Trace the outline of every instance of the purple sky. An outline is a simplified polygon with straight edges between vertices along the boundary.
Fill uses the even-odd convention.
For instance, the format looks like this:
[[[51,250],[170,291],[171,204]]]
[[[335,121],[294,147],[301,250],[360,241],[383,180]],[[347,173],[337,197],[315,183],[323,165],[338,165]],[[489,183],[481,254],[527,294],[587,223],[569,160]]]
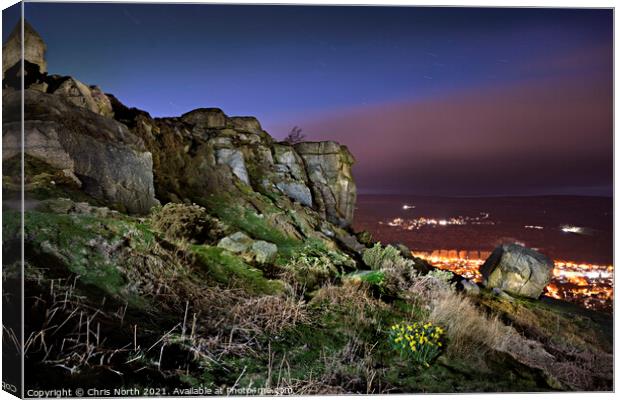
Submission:
[[[89,84],[97,84],[126,103],[148,111],[155,116],[179,115],[197,107],[221,107],[228,115],[255,115],[275,138],[283,138],[294,125],[301,126],[309,140],[336,140],[349,146],[358,161],[353,171],[361,192],[442,195],[563,194],[612,195],[613,140],[612,87],[613,20],[612,10],[447,8],[242,6],[200,5],[26,3],[26,17],[48,43],[48,71],[73,76]],[[6,13],[3,35],[7,35],[17,17]]]
[[[562,76],[565,71],[607,58],[596,49],[583,57],[567,55],[566,61],[557,64],[558,78],[531,79],[518,83],[488,86],[460,91],[423,100],[394,102],[342,109],[292,120],[273,129],[280,131],[297,120],[317,140],[337,140],[348,145],[359,161],[356,172],[359,186],[371,193],[408,192],[429,195],[580,194],[611,195],[613,155],[613,131],[612,86],[607,79],[576,79],[571,76]]]

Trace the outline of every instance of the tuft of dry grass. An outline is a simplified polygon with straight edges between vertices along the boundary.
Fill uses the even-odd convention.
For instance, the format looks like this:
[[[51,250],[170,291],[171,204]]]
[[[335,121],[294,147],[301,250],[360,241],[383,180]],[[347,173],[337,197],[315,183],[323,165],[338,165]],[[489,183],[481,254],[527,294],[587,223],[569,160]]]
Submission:
[[[348,280],[339,285],[329,284],[319,289],[310,302],[310,305],[324,305],[341,307],[350,310],[353,317],[357,318],[361,318],[369,312],[388,307],[387,304],[373,297],[369,293],[369,285],[364,282]]]
[[[154,229],[162,233],[167,239],[172,241],[179,240],[187,240],[196,243],[203,243],[206,241],[214,241],[224,236],[225,227],[220,221],[208,214],[205,208],[195,204],[169,203],[161,207],[154,208],[151,217],[152,225]]]
[[[340,351],[330,355],[323,353],[319,361],[322,365],[321,373],[307,376],[303,379],[291,379],[287,368],[282,368],[283,364],[289,365],[283,356],[274,384],[280,393],[300,395],[321,394],[344,394],[348,393],[369,394],[381,392],[377,387],[377,375],[372,356],[375,347],[365,343],[360,338],[352,337]]]
[[[236,329],[244,330],[259,333],[271,334],[279,332],[294,325],[308,321],[308,315],[306,309],[306,305],[304,301],[273,295],[260,297],[250,298],[237,304],[230,309],[230,321]]]
[[[461,355],[493,349],[503,349],[508,336],[512,334],[511,329],[503,324],[497,316],[491,316],[483,314],[466,296],[450,291],[442,291],[435,294],[430,305],[430,320],[446,328],[446,333],[449,341],[448,351]]]
[[[109,337],[111,326],[117,329],[122,326],[126,308],[114,314],[103,310],[106,301],[105,296],[98,305],[88,304],[84,296],[79,295],[76,290],[77,279],[55,279],[49,281],[49,288],[42,287],[44,281],[40,280],[41,274],[32,267],[26,267],[25,278],[30,293],[40,290],[35,297],[28,297],[27,301],[31,302],[31,319],[23,350],[25,359],[64,369],[73,374],[85,368],[97,367],[119,374],[114,366],[131,352],[130,343],[124,346],[112,343]]]

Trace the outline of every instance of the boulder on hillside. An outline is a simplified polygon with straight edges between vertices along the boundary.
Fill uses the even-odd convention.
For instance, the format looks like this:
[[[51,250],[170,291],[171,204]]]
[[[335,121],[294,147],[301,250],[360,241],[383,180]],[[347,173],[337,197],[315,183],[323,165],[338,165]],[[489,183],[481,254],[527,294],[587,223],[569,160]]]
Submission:
[[[182,115],[181,118],[184,122],[194,125],[200,128],[210,128],[221,129],[226,127],[227,118],[223,111],[218,108],[198,108]]]
[[[261,240],[254,240],[244,233],[239,231],[220,240],[217,246],[231,252],[242,256],[247,262],[256,262],[260,264],[267,264],[272,263],[276,259],[278,248],[275,244]]]
[[[293,200],[305,206],[312,207],[312,197],[310,189],[302,182],[294,181],[280,181],[275,184],[278,189]]]
[[[531,249],[515,244],[503,244],[495,249],[490,256],[480,268],[480,272],[483,276],[485,286],[499,289],[514,295],[535,298],[539,297],[551,279],[554,266],[553,262],[547,257]]]
[[[272,243],[260,240],[256,240],[252,245],[252,252],[254,255],[256,261],[261,264],[265,264],[272,263],[275,259],[277,255],[278,249],[277,245]]]
[[[312,194],[308,184],[308,179],[303,160],[295,151],[291,145],[275,144],[272,146],[273,152],[275,177],[275,185],[285,195],[305,206],[313,206]]]
[[[230,117],[228,120],[231,127],[235,130],[241,132],[246,132],[256,134],[262,134],[262,128],[258,120],[254,117],[247,117],[241,116],[243,117]]]
[[[220,240],[217,246],[224,249],[237,254],[246,252],[250,249],[254,242],[251,238],[244,233],[239,231],[235,233]]]

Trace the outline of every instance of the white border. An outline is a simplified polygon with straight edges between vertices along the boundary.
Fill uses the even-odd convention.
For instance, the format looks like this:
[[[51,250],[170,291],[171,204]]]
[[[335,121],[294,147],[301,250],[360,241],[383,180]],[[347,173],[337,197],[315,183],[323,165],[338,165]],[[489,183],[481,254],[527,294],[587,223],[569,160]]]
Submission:
[[[371,1],[357,0],[304,0],[290,1],[272,0],[262,1],[258,0],[198,1],[153,0],[147,1],[139,0],[135,1],[110,0],[93,2],[167,3],[263,4],[267,4],[348,5],[379,5],[383,6],[392,5],[445,6],[496,7],[547,7],[570,8],[580,7],[593,8],[615,8],[616,1],[592,0],[588,1],[570,0],[511,1],[505,0],[446,0],[442,1],[432,0],[419,1],[405,0]],[[516,400],[529,398],[542,399],[577,399],[582,400],[586,396],[587,400],[610,399],[616,397],[611,393],[572,393],[528,394],[479,394],[427,395],[391,395],[385,398],[445,399],[456,398],[466,400],[495,397],[502,399]],[[620,145],[615,140],[615,115],[618,115],[619,108],[614,100],[614,155],[616,154]],[[618,354],[617,325],[618,320],[614,316],[614,354]],[[620,192],[614,184],[614,209],[616,211]],[[17,3],[13,0],[0,0],[3,9]],[[614,259],[620,243],[618,236],[614,235]],[[0,400],[16,398],[5,392],[0,390]],[[618,174],[620,167],[614,157],[614,179]],[[620,221],[620,217],[614,212],[614,232]],[[371,398],[382,398],[386,396],[338,396],[342,397]],[[300,396],[295,399],[317,399],[325,396]],[[616,55],[614,50],[614,77],[616,76],[617,70]],[[614,383],[618,383],[618,371],[614,367]],[[614,29],[614,44],[618,38],[618,32]],[[28,2],[52,2],[44,0],[28,0]],[[614,78],[614,99],[617,87],[617,83]],[[61,2],[89,2],[83,1],[61,0]],[[616,15],[614,11],[614,27],[616,26]],[[616,302],[614,302],[614,310],[616,310]],[[0,364],[0,376],[2,369]],[[0,203],[2,198],[0,192]],[[188,399],[181,396],[183,400]]]

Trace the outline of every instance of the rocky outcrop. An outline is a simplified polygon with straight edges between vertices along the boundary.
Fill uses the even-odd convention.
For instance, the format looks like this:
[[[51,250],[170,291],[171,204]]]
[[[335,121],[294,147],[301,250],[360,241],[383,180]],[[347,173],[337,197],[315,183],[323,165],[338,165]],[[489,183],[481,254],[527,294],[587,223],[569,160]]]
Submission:
[[[47,65],[45,57],[46,45],[41,37],[27,21],[23,21],[23,26],[24,34],[23,36],[24,60],[38,66],[39,73],[45,73],[47,70]],[[22,20],[20,20],[8,37],[7,41],[3,45],[2,51],[3,59],[3,79],[4,79],[6,71],[15,65],[21,63],[22,39]]]
[[[75,179],[85,192],[96,198],[104,200],[112,206],[133,213],[147,213],[157,202],[154,196],[153,178],[151,153],[147,152],[142,141],[128,130],[126,126],[110,118],[106,118],[74,104],[61,97],[29,89],[23,91],[25,111],[24,120],[24,147],[26,155],[41,161]],[[12,119],[12,116],[20,117],[21,92],[12,92],[3,97],[4,114],[7,118],[3,119],[3,161],[18,156],[21,150],[21,121]]]
[[[295,149],[304,161],[311,186],[317,210],[330,221],[345,226],[350,224],[353,219],[356,197],[356,188],[351,171],[354,159],[347,147],[332,141],[324,142],[303,142],[295,145]]]
[[[157,192],[162,201],[175,201],[191,199],[225,189],[232,191],[231,182],[238,180],[250,189],[264,194],[277,193],[284,195],[303,206],[313,208],[326,220],[343,227],[349,226],[352,220],[356,196],[355,186],[351,173],[351,167],[354,161],[346,147],[333,142],[308,142],[294,146],[284,143],[276,143],[261,127],[259,122],[253,117],[228,117],[222,110],[215,108],[200,108],[184,114],[179,118],[161,118],[153,119],[147,114],[138,114],[133,120],[125,121],[137,135],[144,139],[147,146],[154,156],[155,183]],[[122,109],[122,105],[116,104],[114,115],[126,115],[128,111]]]
[[[113,117],[113,112],[110,99],[96,86],[88,86],[74,78],[67,78],[62,81],[52,93],[62,97],[77,106],[85,108],[93,112],[106,117]]]
[[[182,115],[181,120],[201,130],[210,128],[217,129],[225,128],[226,124],[226,117],[222,110],[218,108],[201,108],[189,112]]]
[[[147,212],[159,199],[162,203],[181,202],[212,206],[213,198],[224,198],[240,207],[254,210],[276,229],[295,239],[314,237],[337,243],[358,253],[364,248],[347,229],[352,222],[356,196],[351,170],[354,160],[346,147],[334,142],[311,142],[296,144],[278,143],[264,130],[256,118],[247,116],[228,116],[220,108],[198,108],[178,117],[153,118],[146,112],[123,105],[118,99],[72,77],[46,74],[45,45],[35,31],[26,26],[28,40],[32,42],[33,56],[25,61],[26,77],[26,154],[49,165],[71,179],[88,194],[111,207],[138,213]],[[19,151],[19,122],[5,119],[3,140],[5,148],[4,159],[14,157]],[[6,68],[7,77],[2,82],[7,93],[21,88],[21,63]],[[18,113],[18,95],[5,94],[5,103]],[[13,48],[15,43],[5,45]]]
[[[538,298],[552,278],[554,264],[549,258],[531,249],[514,244],[503,244],[495,249],[490,256],[481,267],[480,271],[483,276],[485,286],[502,290],[510,294],[533,298]]]
[[[308,186],[308,180],[303,160],[297,153],[292,146],[285,144],[274,144],[272,148],[275,165],[275,185],[280,191],[301,204],[307,206],[313,206],[313,202],[311,190]]]

